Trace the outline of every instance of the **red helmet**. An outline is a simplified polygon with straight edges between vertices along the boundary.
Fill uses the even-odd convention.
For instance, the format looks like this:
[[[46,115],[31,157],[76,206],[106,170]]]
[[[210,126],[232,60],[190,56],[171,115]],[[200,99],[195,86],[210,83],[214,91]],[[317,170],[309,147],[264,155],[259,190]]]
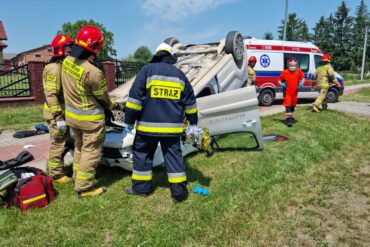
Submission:
[[[294,57],[289,57],[287,61],[290,62],[294,61],[297,62],[297,59]]]
[[[104,43],[104,38],[99,28],[98,28],[94,26],[83,26],[79,31],[76,38],[76,44],[94,53],[95,54],[97,54],[103,45]]]
[[[257,58],[255,56],[251,56],[248,60],[248,64],[252,63],[253,62],[257,62]]]
[[[329,54],[325,54],[323,55],[321,60],[324,62],[330,62],[331,60],[331,56]]]
[[[60,57],[65,55],[63,50],[64,46],[73,44],[74,43],[72,38],[66,35],[57,35],[53,40],[51,44],[51,48],[53,53],[53,57]]]

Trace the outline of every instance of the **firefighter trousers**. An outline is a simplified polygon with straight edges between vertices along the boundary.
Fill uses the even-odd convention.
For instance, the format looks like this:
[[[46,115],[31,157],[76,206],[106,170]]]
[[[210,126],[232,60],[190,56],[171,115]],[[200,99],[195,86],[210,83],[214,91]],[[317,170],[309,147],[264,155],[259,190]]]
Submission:
[[[73,158],[73,178],[75,182],[75,192],[81,192],[88,191],[93,189],[95,177],[96,169],[102,157],[102,153],[103,145],[105,134],[105,128],[104,123],[98,125],[96,129],[90,130],[84,130],[76,128],[71,127],[73,133],[75,146]]]
[[[318,107],[320,107],[320,105],[325,105],[327,104],[326,99],[326,98],[328,91],[329,88],[327,87],[321,87],[320,89],[320,93],[317,99],[315,100],[314,105]]]
[[[57,126],[55,120],[47,120],[50,136],[50,148],[48,153],[47,166],[48,175],[53,179],[57,179],[66,175],[67,174],[67,170],[64,164],[65,147],[67,139],[67,131],[60,131]]]
[[[159,143],[160,143],[167,170],[169,184],[172,197],[176,199],[181,199],[185,197],[187,193],[186,182],[186,169],[184,164],[181,150],[180,139],[179,137],[162,137],[148,136],[137,134],[134,141],[133,148],[133,163],[132,186],[133,190],[137,193],[144,194],[149,194],[152,190],[152,167],[154,155]]]

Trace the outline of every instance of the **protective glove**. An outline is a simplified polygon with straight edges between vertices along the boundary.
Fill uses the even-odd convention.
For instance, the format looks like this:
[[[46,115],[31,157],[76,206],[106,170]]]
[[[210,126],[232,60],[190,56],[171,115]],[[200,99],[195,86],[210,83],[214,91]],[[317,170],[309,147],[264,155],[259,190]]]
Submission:
[[[133,127],[134,129],[134,125],[130,124],[126,124],[125,128],[127,132],[132,133]]]
[[[280,85],[284,88],[286,88],[287,84],[286,86],[286,82],[284,82]]]
[[[304,82],[302,81],[299,82],[299,87],[303,87],[304,86]]]
[[[63,131],[65,131],[67,127],[65,120],[60,120],[56,121],[56,123],[58,130]]]

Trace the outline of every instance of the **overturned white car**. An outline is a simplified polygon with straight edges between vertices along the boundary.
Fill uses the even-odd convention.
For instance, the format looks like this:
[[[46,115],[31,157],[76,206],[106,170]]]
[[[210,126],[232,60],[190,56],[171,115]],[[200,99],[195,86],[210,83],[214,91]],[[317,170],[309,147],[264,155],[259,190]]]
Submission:
[[[164,41],[172,46],[178,60],[175,65],[185,73],[192,85],[197,99],[198,113],[199,121],[198,125],[208,129],[210,136],[218,136],[224,134],[243,132],[247,132],[252,133],[256,142],[256,149],[263,150],[263,139],[258,107],[258,101],[256,92],[254,87],[241,88],[245,83],[247,76],[247,69],[243,39],[239,32],[234,31],[229,33],[225,39],[219,42],[197,45],[183,45],[175,38],[169,38]],[[129,133],[123,128],[108,128],[104,144],[104,152],[102,164],[121,167],[127,170],[132,170],[132,148],[135,132]],[[132,79],[114,90],[109,94],[118,102],[123,102],[127,101],[129,92],[135,78]],[[153,166],[161,165],[164,161],[162,154],[160,144],[154,156]],[[182,146],[183,156],[198,150],[194,145],[183,143]],[[124,113],[120,112],[115,113],[116,120],[115,124],[123,127],[124,117]]]

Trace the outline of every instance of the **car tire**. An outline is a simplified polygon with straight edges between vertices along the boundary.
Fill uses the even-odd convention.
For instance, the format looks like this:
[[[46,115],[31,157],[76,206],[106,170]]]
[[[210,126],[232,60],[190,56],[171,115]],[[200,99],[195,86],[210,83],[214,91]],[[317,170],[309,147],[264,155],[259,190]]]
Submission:
[[[260,107],[261,106],[271,106],[273,104],[274,98],[274,93],[273,91],[269,89],[265,89],[260,93],[258,98]]]
[[[164,41],[164,43],[165,43],[171,46],[172,47],[176,44],[180,43],[180,41],[175,37],[168,37],[170,38],[166,38]]]
[[[327,102],[332,103],[334,103],[338,101],[339,96],[339,92],[337,88],[333,87],[331,87],[328,92],[326,98]]]
[[[237,64],[238,68],[242,67],[245,60],[245,50],[243,38],[239,31],[232,31],[227,34],[225,44],[225,52],[228,54],[232,54],[235,62]]]

